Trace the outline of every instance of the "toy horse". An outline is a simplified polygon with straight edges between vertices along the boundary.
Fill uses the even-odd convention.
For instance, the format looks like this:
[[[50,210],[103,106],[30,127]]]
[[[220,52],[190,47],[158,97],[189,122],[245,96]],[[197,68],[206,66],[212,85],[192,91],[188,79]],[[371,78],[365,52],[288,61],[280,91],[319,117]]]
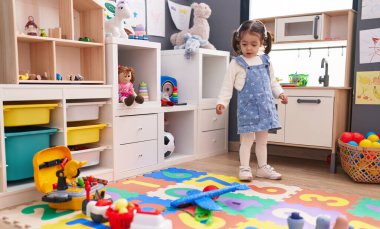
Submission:
[[[127,4],[124,0],[119,0],[117,3],[115,10],[115,16],[109,20],[105,22],[105,29],[106,35],[111,35],[109,36],[115,37],[128,38],[129,33],[130,34],[134,34],[134,32],[133,28],[129,25],[125,25],[124,22],[127,19],[131,17],[131,12]],[[128,33],[126,31],[127,29]]]

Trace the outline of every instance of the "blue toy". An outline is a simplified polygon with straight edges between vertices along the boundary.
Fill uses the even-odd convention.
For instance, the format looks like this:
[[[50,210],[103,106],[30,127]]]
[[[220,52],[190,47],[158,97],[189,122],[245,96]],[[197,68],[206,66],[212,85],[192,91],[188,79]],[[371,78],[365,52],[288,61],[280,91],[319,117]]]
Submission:
[[[317,217],[316,221],[316,225],[315,229],[330,229],[330,217],[326,215],[321,215]]]
[[[303,229],[304,223],[304,219],[300,215],[298,212],[292,212],[290,216],[287,219],[289,229]]]
[[[350,141],[347,143],[353,146],[358,146],[358,143],[354,141]]]
[[[208,41],[203,39],[198,35],[193,35],[189,33],[187,33],[183,35],[185,43],[184,44],[175,46],[174,49],[185,49],[185,57],[188,59],[190,59],[193,53],[199,48],[204,46],[208,44]]]
[[[177,81],[175,78],[168,76],[161,76],[161,94],[162,92],[161,100],[164,101],[170,101],[177,105],[178,102],[178,94]]]
[[[223,209],[213,200],[211,199],[226,193],[233,192],[237,190],[247,190],[250,188],[245,184],[240,184],[235,182],[233,185],[225,188],[210,191],[202,192],[198,190],[192,190],[188,191],[186,196],[171,202],[171,206],[174,207],[178,207],[195,204],[196,205],[204,209],[214,211],[219,211]]]

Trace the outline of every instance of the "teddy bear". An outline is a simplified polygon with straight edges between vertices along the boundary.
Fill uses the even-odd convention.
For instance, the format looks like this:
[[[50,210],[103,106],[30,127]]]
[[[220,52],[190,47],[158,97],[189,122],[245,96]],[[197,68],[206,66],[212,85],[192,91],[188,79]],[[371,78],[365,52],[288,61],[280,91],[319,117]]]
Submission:
[[[185,43],[185,39],[184,34],[189,33],[193,35],[198,35],[202,39],[206,41],[210,40],[209,39],[210,28],[209,24],[207,20],[210,16],[211,14],[211,10],[209,6],[207,4],[203,3],[191,3],[191,8],[195,10],[194,11],[193,26],[189,29],[178,32],[171,35],[170,40],[173,46],[177,46],[181,45]],[[204,48],[211,49],[215,49],[215,48],[212,44],[208,42],[207,44],[202,47]]]
[[[119,66],[118,69],[118,82],[119,100],[120,104],[122,101],[125,105],[130,106],[135,102],[139,104],[141,104],[144,102],[144,98],[141,96],[136,94],[133,87],[133,83],[135,82],[135,72],[133,68],[124,66]]]
[[[130,34],[134,34],[134,30],[133,29],[130,25],[126,24],[125,25],[125,20],[131,17],[131,12],[125,0],[119,0],[115,8],[115,16],[109,20],[105,22],[105,32],[106,36],[118,37],[123,38],[128,38]]]
[[[185,49],[185,57],[188,59],[190,59],[195,50],[201,47],[205,47],[209,42],[207,40],[203,40],[200,36],[196,35],[192,35],[189,33],[185,33],[187,34],[184,34],[185,43],[184,44],[175,46],[174,49]]]

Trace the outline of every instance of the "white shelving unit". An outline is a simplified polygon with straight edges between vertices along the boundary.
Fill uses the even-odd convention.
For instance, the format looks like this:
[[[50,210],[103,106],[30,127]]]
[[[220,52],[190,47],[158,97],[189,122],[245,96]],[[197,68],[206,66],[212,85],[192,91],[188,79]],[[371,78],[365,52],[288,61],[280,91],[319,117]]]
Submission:
[[[205,157],[219,153],[227,152],[228,132],[228,111],[221,116],[216,115],[215,110],[215,106],[229,61],[229,52],[205,49],[200,49],[194,53],[190,59],[185,58],[185,54],[184,50],[172,50],[162,51],[162,75],[167,75],[176,78],[178,85],[178,98],[179,102],[185,102],[194,106],[197,114],[196,122],[196,142],[195,157]]]
[[[93,103],[95,102],[103,104],[99,111],[99,118],[92,122],[108,124],[105,128],[100,131],[100,141],[96,143],[97,147],[101,147],[102,151],[99,155],[99,162],[83,169],[82,175],[92,175],[99,178],[110,180],[114,180],[113,172],[114,164],[113,166],[112,133],[113,126],[112,123],[113,119],[112,115],[112,86],[106,85],[5,85],[1,85],[0,104],[1,111],[0,114],[0,123],[4,123],[3,105],[12,104],[30,104],[55,103],[59,106],[50,111],[50,122],[44,126],[58,129],[58,132],[51,136],[50,141],[50,146],[63,145],[67,145],[67,104],[76,102],[85,103]],[[4,207],[10,206],[24,202],[41,198],[41,194],[35,190],[33,179],[27,179],[16,181],[7,182],[6,167],[6,156],[5,141],[0,141],[0,146],[1,152],[0,157],[1,177],[0,198]],[[1,125],[0,135],[4,140],[4,125]]]

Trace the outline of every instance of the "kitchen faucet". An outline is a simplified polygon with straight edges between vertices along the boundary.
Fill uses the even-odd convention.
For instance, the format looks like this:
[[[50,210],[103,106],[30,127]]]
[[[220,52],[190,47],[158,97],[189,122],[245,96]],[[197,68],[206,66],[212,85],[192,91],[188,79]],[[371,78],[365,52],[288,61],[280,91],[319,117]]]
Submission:
[[[326,59],[324,57],[321,62],[321,68],[325,68],[325,73],[323,77],[321,76],[319,77],[319,81],[320,85],[322,82],[324,87],[329,87],[329,82],[328,67],[328,63]]]

